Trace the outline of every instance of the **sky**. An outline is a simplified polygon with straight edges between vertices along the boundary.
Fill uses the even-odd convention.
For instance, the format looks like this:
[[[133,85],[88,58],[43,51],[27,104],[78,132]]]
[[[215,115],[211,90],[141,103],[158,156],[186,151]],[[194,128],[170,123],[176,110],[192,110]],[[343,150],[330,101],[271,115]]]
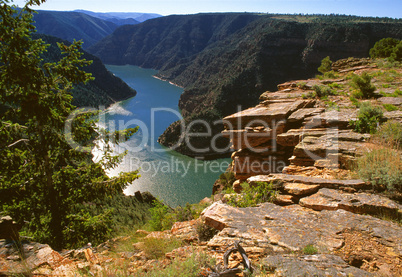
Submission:
[[[190,0],[48,0],[37,9],[46,10],[51,10],[70,11],[78,9],[83,9],[98,12],[130,12],[155,13],[163,15],[178,14],[191,14],[209,12],[251,12],[274,13],[283,13],[328,14],[332,13],[365,16],[402,18],[402,0],[245,0],[198,0],[194,1]],[[25,0],[14,0],[13,3],[19,6],[24,6]]]

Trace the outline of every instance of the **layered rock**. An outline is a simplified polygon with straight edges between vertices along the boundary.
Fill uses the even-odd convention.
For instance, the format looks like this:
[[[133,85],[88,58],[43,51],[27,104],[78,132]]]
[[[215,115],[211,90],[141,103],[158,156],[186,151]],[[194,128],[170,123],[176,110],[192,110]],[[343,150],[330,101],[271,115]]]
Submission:
[[[357,268],[348,264],[338,256],[329,254],[321,254],[319,255],[305,255],[301,256],[289,255],[278,255],[270,256],[263,260],[263,264],[268,267],[275,276],[323,276],[347,276],[362,277],[373,276],[375,275]]]
[[[361,214],[379,214],[383,216],[387,216],[391,218],[402,219],[402,205],[399,204],[385,197],[368,193],[349,193],[336,190],[323,188],[319,190],[316,194],[301,199],[299,203],[301,206],[320,211],[323,210],[336,210],[341,209]]]
[[[216,202],[202,213],[207,224],[221,231],[207,243],[211,249],[221,249],[237,240],[241,241],[243,246],[249,249],[250,253],[259,249],[263,249],[267,256],[265,263],[275,272],[282,272],[283,276],[299,276],[294,274],[295,268],[299,268],[300,272],[319,272],[318,276],[325,276],[323,272],[318,270],[321,258],[329,262],[324,268],[333,273],[340,273],[347,269],[357,276],[372,276],[368,271],[377,271],[381,268],[388,268],[388,273],[396,275],[402,273],[402,227],[395,223],[378,219],[370,216],[355,214],[342,209],[336,210],[324,210],[320,212],[297,205],[283,207],[270,203],[264,203],[256,207],[242,208],[234,208],[222,203]],[[366,249],[372,246],[372,251],[363,253],[358,257],[356,250],[352,251],[354,244],[362,238],[366,241]],[[315,250],[319,255],[306,256],[300,255],[309,246],[314,246]],[[367,271],[360,270],[355,267],[359,267]],[[323,257],[320,253],[327,253]],[[309,263],[305,259],[312,259]],[[375,265],[370,262],[376,261]],[[282,260],[282,264],[277,262]]]
[[[347,95],[354,89],[346,74],[352,72],[359,74],[368,70],[378,70],[371,60],[363,59],[346,59],[335,63],[333,70],[338,70],[340,77],[336,79],[313,79],[292,81],[278,85],[278,91],[274,92],[267,91],[260,96],[260,103],[256,106],[223,118],[225,129],[222,134],[225,138],[229,138],[232,144],[232,148],[235,152],[232,156],[234,161],[232,169],[237,179],[244,180],[252,176],[280,172],[284,165],[323,168],[334,168],[347,169],[367,150],[367,143],[371,137],[369,134],[360,134],[353,131],[353,122],[358,119],[359,110]],[[385,104],[400,106],[402,102],[402,97],[395,97],[396,93],[391,97],[382,97],[377,100],[373,99],[367,100],[378,106]],[[402,110],[384,111],[384,120],[394,120],[402,122]],[[319,91],[324,92],[328,95],[318,95]],[[247,161],[254,166],[244,166]],[[376,79],[376,86],[381,85],[380,81]],[[400,85],[399,79],[393,82]]]

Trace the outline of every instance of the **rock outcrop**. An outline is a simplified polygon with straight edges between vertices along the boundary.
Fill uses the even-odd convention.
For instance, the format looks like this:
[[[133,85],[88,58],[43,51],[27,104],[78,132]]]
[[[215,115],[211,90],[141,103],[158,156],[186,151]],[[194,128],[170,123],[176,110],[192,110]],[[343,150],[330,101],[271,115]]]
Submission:
[[[317,253],[324,253],[331,254],[326,258],[336,262],[327,264],[324,271],[341,272],[347,268],[358,273],[356,276],[372,276],[368,271],[376,272],[381,268],[389,267],[394,277],[402,273],[402,227],[395,223],[364,215],[355,214],[342,209],[317,211],[297,205],[283,207],[270,203],[265,203],[256,207],[242,208],[236,208],[217,202],[202,212],[206,223],[221,231],[207,243],[213,249],[220,249],[240,239],[244,247],[250,254],[263,253],[267,257],[266,264],[276,271],[284,271],[283,276],[299,276],[292,274],[294,268],[301,267],[305,270],[311,270],[312,277],[318,271],[318,264],[309,263],[304,259],[317,259],[321,255],[307,257],[302,255],[307,247],[311,245],[315,247]],[[374,249],[366,256],[352,257],[351,250],[353,246],[354,240],[349,238],[351,233],[355,239],[370,241]],[[352,255],[360,254],[356,248]],[[279,259],[285,262],[282,264],[278,264]],[[362,268],[367,271],[360,271],[356,267]],[[326,276],[321,273],[317,273],[321,276]]]
[[[225,117],[223,121],[225,126],[222,136],[230,138],[234,152],[232,156],[233,162],[232,168],[236,178],[242,181],[252,176],[282,172],[286,166],[293,166],[342,169],[350,168],[357,158],[365,152],[370,138],[370,134],[361,134],[353,131],[353,124],[358,118],[359,109],[351,101],[347,95],[354,89],[346,74],[360,74],[365,71],[372,70],[374,74],[391,74],[384,70],[379,69],[370,59],[346,59],[335,62],[333,69],[338,71],[338,79],[313,79],[292,81],[278,85],[278,92],[265,92],[260,97],[260,104],[256,106]],[[400,106],[402,97],[382,96],[377,100],[367,100],[378,106],[387,105]],[[396,120],[402,122],[402,110],[386,111],[384,110],[384,120]],[[390,86],[383,84],[378,78],[375,85],[386,87]],[[402,84],[400,78],[394,80],[396,87]],[[322,95],[322,91],[326,91],[327,95]]]
[[[277,194],[273,202],[260,204],[255,207],[237,208],[224,204],[228,197],[224,196],[203,212],[203,217],[206,224],[220,231],[208,243],[209,248],[220,249],[238,239],[252,255],[266,256],[263,263],[269,273],[278,276],[402,276],[402,205],[382,195],[375,194],[370,183],[352,178],[349,170],[358,158],[373,147],[370,134],[355,133],[351,123],[358,119],[358,110],[346,95],[352,88],[345,75],[353,72],[357,74],[369,70],[380,70],[368,59],[349,59],[336,62],[333,68],[339,72],[340,78],[328,80],[299,80],[278,85],[279,91],[263,93],[257,106],[224,118],[226,130],[222,134],[231,139],[233,149],[231,169],[237,179],[233,184],[233,188],[238,194],[242,190],[241,182],[247,182],[249,186],[258,186],[261,182],[270,183]],[[376,99],[366,100],[380,107],[385,104],[399,107],[402,97],[383,97]],[[318,86],[329,86],[340,88],[337,92],[331,91],[323,100],[315,94]],[[402,122],[401,109],[396,107],[396,111],[384,112],[384,120],[396,120]],[[402,86],[402,81],[399,77],[393,82]],[[228,198],[241,198],[241,195],[233,195]],[[376,79],[376,86],[381,86],[381,82]],[[397,74],[401,75],[402,71],[398,69]]]

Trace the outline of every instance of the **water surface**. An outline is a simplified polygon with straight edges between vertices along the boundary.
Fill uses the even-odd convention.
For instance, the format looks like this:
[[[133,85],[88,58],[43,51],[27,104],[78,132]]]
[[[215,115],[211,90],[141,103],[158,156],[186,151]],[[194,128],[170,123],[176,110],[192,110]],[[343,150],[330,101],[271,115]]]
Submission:
[[[206,197],[211,195],[213,184],[220,174],[225,171],[231,159],[223,159],[212,161],[202,161],[187,157],[162,146],[157,142],[158,138],[171,123],[181,118],[178,108],[178,102],[183,89],[153,77],[158,71],[128,65],[122,66],[107,65],[108,69],[137,91],[137,96],[118,103],[109,108],[104,116],[104,124],[111,129],[121,129],[138,125],[140,129],[131,139],[116,150],[118,152],[129,151],[123,162],[119,167],[109,172],[110,175],[116,175],[122,171],[131,171],[139,168],[141,177],[133,182],[125,191],[126,194],[133,194],[137,191],[148,191],[171,206],[184,205],[188,202],[195,203]]]

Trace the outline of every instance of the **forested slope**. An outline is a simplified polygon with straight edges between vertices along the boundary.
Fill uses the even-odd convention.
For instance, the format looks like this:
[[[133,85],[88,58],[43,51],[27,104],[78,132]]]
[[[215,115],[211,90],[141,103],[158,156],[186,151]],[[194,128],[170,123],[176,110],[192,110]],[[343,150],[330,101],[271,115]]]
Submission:
[[[90,47],[89,51],[101,58],[104,62],[114,64],[131,64],[160,70],[159,76],[184,87],[186,91],[182,94],[179,104],[187,123],[196,118],[206,119],[210,122],[235,112],[238,104],[244,109],[257,103],[258,97],[263,91],[275,89],[276,85],[287,80],[313,77],[323,57],[329,56],[334,60],[349,57],[366,57],[371,47],[380,39],[386,37],[402,38],[402,21],[385,18],[367,18],[348,16],[300,16],[239,13],[224,13],[222,14],[205,14],[174,16],[153,19],[134,26],[123,26],[97,44]],[[168,147],[174,145],[180,136],[179,124],[175,123],[162,135],[160,142]],[[195,145],[202,146],[211,143],[207,138],[191,138]],[[188,155],[196,155],[183,142],[177,150]],[[220,132],[222,126],[214,126],[213,134]]]
[[[73,104],[77,106],[90,106],[95,107],[104,106],[108,106],[117,101],[121,101],[127,99],[136,95],[136,91],[131,88],[119,78],[110,73],[99,59],[85,51],[83,51],[84,53],[83,57],[88,60],[92,60],[94,62],[84,70],[92,74],[95,80],[89,81],[86,85],[82,84],[76,85],[73,91]],[[55,37],[39,34],[35,34],[33,38],[40,38],[50,45],[43,58],[45,62],[52,62],[58,60],[61,56],[60,51],[57,46],[57,42],[63,42],[68,45],[68,42]]]

